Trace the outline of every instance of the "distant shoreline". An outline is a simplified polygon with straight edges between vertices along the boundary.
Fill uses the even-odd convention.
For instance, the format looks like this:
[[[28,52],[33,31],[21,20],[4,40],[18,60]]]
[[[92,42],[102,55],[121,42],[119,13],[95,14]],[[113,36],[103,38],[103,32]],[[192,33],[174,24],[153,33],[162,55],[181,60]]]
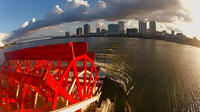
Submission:
[[[121,38],[119,37],[124,38],[135,38],[144,39],[159,40],[163,40],[165,41],[178,43],[182,44],[189,45],[193,46],[198,47],[200,48],[200,40],[199,40],[195,38],[194,39],[185,37],[183,38],[172,37],[156,36],[148,36],[150,37],[138,36],[139,35],[135,36],[130,36],[122,35],[120,36],[110,36],[94,37],[83,37],[85,36],[81,37],[69,37],[72,38],[103,38],[101,37],[108,38],[114,38],[116,37]],[[51,38],[53,39],[64,38],[68,38],[66,37],[60,37],[56,38]]]
[[[178,43],[182,44],[189,45],[193,46],[198,47],[200,48],[200,40],[188,38],[184,38],[168,37],[164,37],[158,36],[160,37],[156,36],[158,37],[150,37],[134,36],[110,36],[94,37],[69,37],[61,36],[59,37],[55,37],[47,39],[45,40],[61,39],[74,39],[72,38],[76,39],[81,38],[79,39],[83,38],[81,39],[88,38],[116,38],[114,37],[121,38],[132,38],[145,39],[158,40],[162,40],[172,42]],[[14,46],[16,46],[23,43],[18,42],[20,43],[14,43],[10,44],[0,47],[0,49],[8,48]],[[23,42],[26,43],[32,42],[39,41],[41,40],[34,40],[36,41]]]

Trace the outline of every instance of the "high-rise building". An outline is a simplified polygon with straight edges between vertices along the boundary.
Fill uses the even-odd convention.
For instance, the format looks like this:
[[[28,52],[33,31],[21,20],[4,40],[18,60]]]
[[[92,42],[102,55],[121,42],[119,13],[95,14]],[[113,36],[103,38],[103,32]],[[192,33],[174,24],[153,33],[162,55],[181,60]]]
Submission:
[[[150,33],[153,35],[157,34],[156,33],[156,22],[154,21],[150,21],[149,25],[150,29]]]
[[[105,36],[107,32],[106,29],[101,29],[101,35],[104,36]]]
[[[118,24],[109,24],[108,27],[108,34],[111,35],[115,35],[120,34],[120,29]]]
[[[82,28],[80,26],[78,29],[77,27],[76,34],[78,36],[82,36]]]
[[[101,32],[100,28],[96,28],[96,33],[99,35]]]
[[[140,21],[139,22],[139,34],[145,35],[147,30],[146,22]]]
[[[65,32],[65,36],[68,37],[70,37],[70,32]]]
[[[90,34],[90,25],[89,24],[85,24],[84,27],[84,35],[87,36]]]
[[[125,34],[125,30],[123,29],[125,29],[125,25],[124,21],[118,21],[119,28],[120,32],[120,34]]]

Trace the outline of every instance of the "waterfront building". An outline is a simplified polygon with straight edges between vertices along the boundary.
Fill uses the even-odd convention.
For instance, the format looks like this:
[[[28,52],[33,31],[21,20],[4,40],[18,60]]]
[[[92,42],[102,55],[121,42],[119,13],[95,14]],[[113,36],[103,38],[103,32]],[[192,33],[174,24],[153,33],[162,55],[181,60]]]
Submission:
[[[119,28],[120,34],[125,34],[125,30],[123,29],[125,29],[125,25],[124,21],[118,21]]]
[[[163,36],[167,35],[167,31],[165,30],[162,31],[162,36]]]
[[[147,28],[146,22],[140,21],[139,22],[139,34],[144,35],[146,34]]]
[[[148,35],[152,35],[151,30],[149,29],[147,29],[146,34]]]
[[[182,38],[182,39],[187,37],[182,33],[178,33],[174,36],[177,38]]]
[[[108,34],[111,35],[116,35],[120,34],[120,28],[118,24],[109,24],[108,27]]]
[[[100,35],[101,32],[100,28],[96,28],[96,31],[97,35]]]
[[[101,36],[105,36],[107,32],[106,29],[101,29]]]
[[[65,32],[65,36],[68,37],[70,37],[70,32],[66,31],[68,32]]]
[[[138,35],[138,29],[134,28],[128,28],[130,29],[126,29],[126,35],[129,36],[134,36]]]
[[[156,33],[156,22],[154,21],[150,21],[149,25],[150,29],[150,34],[155,35]]]
[[[156,32],[156,36],[157,36],[161,37],[163,32],[159,31]]]
[[[109,24],[108,27],[108,35],[118,35],[123,34],[121,35],[125,34],[125,29],[124,31],[125,27],[125,22],[123,21],[118,21],[118,24]]]
[[[77,28],[76,32],[76,36],[82,36],[82,28],[80,27],[78,28]]]
[[[90,25],[89,24],[85,24],[84,27],[84,34],[85,36],[89,36],[90,34]]]
[[[91,34],[88,36],[93,37],[100,36],[96,34],[98,33],[89,33]]]

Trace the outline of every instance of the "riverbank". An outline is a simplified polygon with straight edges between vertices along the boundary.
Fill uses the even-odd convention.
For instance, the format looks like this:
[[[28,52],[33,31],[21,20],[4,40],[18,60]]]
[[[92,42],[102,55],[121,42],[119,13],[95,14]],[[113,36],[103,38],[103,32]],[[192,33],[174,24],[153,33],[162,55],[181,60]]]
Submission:
[[[162,40],[171,42],[178,43],[182,44],[189,45],[197,47],[200,47],[200,40],[199,40],[196,38],[191,39],[193,38],[182,37],[184,38],[169,37],[163,37],[159,36],[153,37],[144,37],[140,36],[132,37],[129,36],[125,38],[136,38],[145,39],[158,40]]]
[[[100,37],[68,37],[62,36],[58,37],[54,37],[46,39],[47,40],[49,41],[50,40],[65,39],[63,40],[68,39],[71,41],[76,40],[83,40],[91,38],[109,38],[107,39],[112,38],[136,38],[145,39],[160,40],[168,41],[177,43],[189,45],[197,47],[200,47],[200,40],[196,39],[198,38],[192,38],[194,39],[185,37],[179,38],[175,37],[171,37],[155,36],[144,37],[142,36],[128,36],[125,35],[121,36],[116,36]],[[4,46],[0,47],[0,49],[2,49],[15,46],[26,43],[30,43],[35,42],[44,41],[46,40],[37,40],[33,41],[29,40],[30,41],[25,41],[24,43],[22,42],[17,42],[10,44],[8,44]]]

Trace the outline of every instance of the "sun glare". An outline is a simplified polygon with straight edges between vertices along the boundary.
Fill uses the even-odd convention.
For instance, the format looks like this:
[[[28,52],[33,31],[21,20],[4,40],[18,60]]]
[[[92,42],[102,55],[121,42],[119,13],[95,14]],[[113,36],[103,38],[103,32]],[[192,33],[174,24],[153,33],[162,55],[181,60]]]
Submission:
[[[189,15],[192,20],[191,22],[177,22],[178,26],[178,28],[182,30],[183,32],[184,33],[189,36],[195,36],[200,38],[200,13],[199,15],[200,11],[200,0],[181,0],[184,7],[189,13],[191,15]]]

